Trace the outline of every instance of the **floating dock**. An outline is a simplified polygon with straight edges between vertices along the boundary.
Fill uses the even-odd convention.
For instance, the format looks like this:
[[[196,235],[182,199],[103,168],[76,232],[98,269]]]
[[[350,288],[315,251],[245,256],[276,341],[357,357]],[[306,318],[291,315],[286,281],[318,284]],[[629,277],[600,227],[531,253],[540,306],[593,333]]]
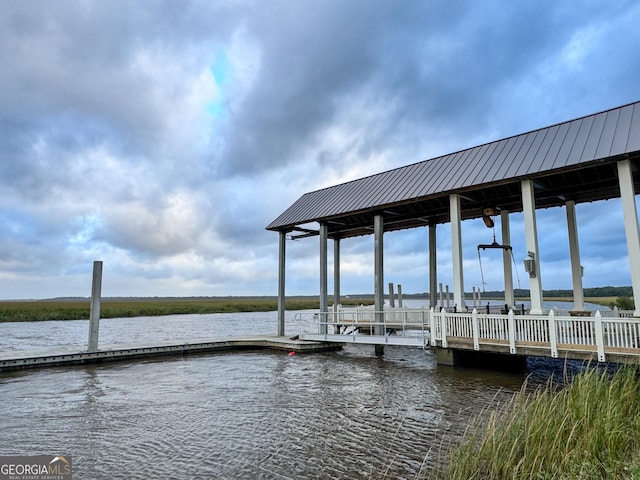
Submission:
[[[204,353],[233,350],[265,349],[301,353],[308,353],[337,350],[341,348],[340,344],[323,343],[314,341],[300,340],[296,337],[259,335],[257,336],[209,338],[190,339],[178,341],[157,342],[150,344],[112,344],[106,345],[94,351],[81,351],[77,348],[72,348],[43,351],[21,351],[0,353],[0,372],[30,368],[37,368],[84,364],[97,364],[105,362],[132,360],[154,357]]]

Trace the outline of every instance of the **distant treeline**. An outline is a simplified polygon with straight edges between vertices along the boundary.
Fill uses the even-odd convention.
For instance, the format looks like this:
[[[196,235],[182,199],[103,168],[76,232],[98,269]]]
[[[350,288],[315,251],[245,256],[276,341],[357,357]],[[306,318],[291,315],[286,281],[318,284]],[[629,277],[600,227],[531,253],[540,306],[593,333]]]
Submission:
[[[584,288],[583,293],[585,297],[633,297],[632,286],[612,287],[614,286],[604,286],[606,287]],[[553,297],[568,298],[573,297],[573,290],[556,289],[558,290],[543,290],[543,296],[549,298]],[[493,290],[481,292],[481,297],[487,299],[504,299],[504,291]],[[528,298],[530,295],[530,290],[526,289],[514,289],[514,296],[517,298]],[[429,292],[423,293],[407,294],[403,292],[403,298],[429,298]],[[373,294],[358,294],[357,298],[366,298],[373,297]],[[472,298],[472,292],[465,292],[465,298]]]
[[[633,296],[632,287],[630,286],[619,287],[605,286],[606,287],[586,288],[583,289],[584,297],[616,297]],[[543,290],[543,297],[550,297],[571,298],[574,294],[572,290],[566,290],[559,289],[555,290]],[[489,291],[480,293],[483,298],[504,298],[504,291]],[[520,298],[525,298],[530,296],[530,291],[523,289],[514,289],[514,296]]]

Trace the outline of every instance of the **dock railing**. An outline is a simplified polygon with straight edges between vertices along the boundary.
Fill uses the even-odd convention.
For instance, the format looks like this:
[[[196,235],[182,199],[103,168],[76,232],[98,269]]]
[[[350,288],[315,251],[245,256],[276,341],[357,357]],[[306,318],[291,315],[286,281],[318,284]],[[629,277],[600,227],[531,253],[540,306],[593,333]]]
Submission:
[[[301,339],[378,344],[417,345],[479,350],[508,351],[509,353],[558,357],[560,352],[596,354],[599,362],[605,362],[607,353],[640,357],[640,318],[630,316],[631,312],[611,310],[604,314],[599,311],[593,312],[593,316],[558,314],[557,309],[550,309],[546,315],[515,314],[512,309],[508,314],[469,312],[455,312],[439,311],[416,308],[386,308],[382,313],[371,308],[362,306],[353,308],[339,308],[323,314],[315,314],[313,323],[315,332],[301,331]]]
[[[605,361],[606,353],[615,353],[640,356],[640,318],[623,316],[615,317],[611,316],[603,317],[600,311],[596,311],[593,316],[556,315],[553,308],[547,315],[515,315],[511,310],[508,315],[489,314],[480,314],[475,310],[470,313],[431,312],[433,316],[431,336],[433,345],[449,348],[451,343],[455,343],[459,348],[461,343],[467,342],[472,343],[474,350],[481,350],[483,346],[509,346],[510,353],[517,354],[521,348],[529,351],[539,349],[542,356],[546,350],[553,357],[558,357],[559,350],[589,353],[596,352],[600,362]]]
[[[383,311],[376,311],[372,306],[362,306],[353,308],[339,308],[325,313],[319,312],[313,315],[315,327],[315,333],[308,331],[309,319],[309,314],[302,313],[296,314],[296,320],[301,327],[300,338],[311,340],[338,341],[346,343],[361,343],[407,345],[416,345],[423,346],[429,341],[430,315],[429,310],[417,308],[388,308]]]

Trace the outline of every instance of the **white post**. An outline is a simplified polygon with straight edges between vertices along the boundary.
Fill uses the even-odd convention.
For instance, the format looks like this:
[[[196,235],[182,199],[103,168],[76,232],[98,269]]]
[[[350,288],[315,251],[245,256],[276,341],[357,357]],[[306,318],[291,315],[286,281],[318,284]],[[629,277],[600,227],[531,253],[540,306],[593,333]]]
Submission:
[[[450,214],[452,241],[453,280],[454,284],[453,286],[454,302],[458,311],[464,311],[463,263],[462,250],[461,225],[461,199],[459,194],[450,194]]]
[[[340,334],[340,325],[338,322],[341,320],[339,310],[341,305],[340,272],[340,238],[334,238],[333,247],[334,271],[333,269],[334,284],[333,282],[334,290],[333,313],[333,319],[334,323],[333,328],[333,334]]]
[[[279,231],[279,257],[278,280],[278,322],[277,331],[278,336],[285,336],[285,275],[286,267],[285,269],[286,257],[286,231]]]
[[[435,316],[435,310],[433,306],[432,306],[429,311],[430,340],[429,344],[432,346],[436,345],[435,344],[436,337],[435,333],[436,331]]]
[[[549,338],[550,342],[551,354],[553,358],[558,358],[557,342],[556,327],[555,316],[552,308],[549,312],[548,318]]]
[[[92,352],[98,350],[99,326],[101,302],[102,271],[103,263],[102,261],[94,261],[93,266],[92,291],[90,309],[90,318],[88,344],[88,351]]]
[[[340,271],[340,238],[334,238],[333,246],[334,272],[334,310],[336,313],[338,308],[341,303],[341,291],[340,282],[341,278]]]
[[[441,310],[441,334],[442,338],[441,340],[441,344],[443,348],[447,348],[448,344],[447,339],[447,325],[446,314],[445,309]]]
[[[437,250],[436,245],[436,224],[429,226],[429,282],[430,286],[429,290],[430,294],[430,307],[437,307],[437,263],[436,254]]]
[[[640,316],[640,233],[638,225],[638,221],[633,180],[633,174],[631,168],[631,164],[629,160],[624,160],[617,162],[618,170],[619,184],[621,196],[628,253],[630,267],[634,302],[635,306],[634,316]]]
[[[479,344],[479,329],[477,311],[475,307],[472,312],[472,324],[473,336],[474,350],[478,350],[480,349]]]
[[[505,299],[505,303],[510,307],[514,306],[515,301],[514,298],[512,263],[512,256],[513,258],[512,250],[503,250],[503,269],[504,279]],[[502,245],[511,245],[510,234],[509,211],[505,210],[500,211],[502,238]]]
[[[540,268],[540,258],[538,246],[537,228],[535,210],[535,201],[534,186],[532,180],[523,180],[521,183],[524,220],[526,243],[527,251],[533,254],[534,266],[534,273],[530,275],[529,281],[531,301],[531,306],[530,313],[533,315],[541,315],[543,312],[543,303],[542,286]]]
[[[566,201],[566,211],[568,230],[568,235],[570,251],[570,257],[572,274],[574,301],[574,311],[585,311],[582,277],[582,269],[581,265],[576,216],[575,201]]]
[[[515,316],[513,309],[510,309],[508,315],[508,335],[511,355],[516,353],[516,347],[515,343],[516,339]]]
[[[320,250],[319,254],[320,262],[320,297],[319,301],[320,307],[320,334],[327,334],[328,310],[328,280],[327,257],[327,250],[328,228],[327,224],[321,223],[319,227],[319,246]]]
[[[601,316],[600,311],[596,311],[595,318],[595,328],[596,342],[598,357],[598,362],[605,362],[604,339],[602,320]]]
[[[383,252],[384,248],[383,244],[384,222],[382,215],[375,215],[374,220],[374,301],[376,324],[375,333],[382,336],[384,327],[383,325],[384,319],[384,285],[383,262]],[[381,351],[378,345],[376,345],[376,353],[381,354]]]

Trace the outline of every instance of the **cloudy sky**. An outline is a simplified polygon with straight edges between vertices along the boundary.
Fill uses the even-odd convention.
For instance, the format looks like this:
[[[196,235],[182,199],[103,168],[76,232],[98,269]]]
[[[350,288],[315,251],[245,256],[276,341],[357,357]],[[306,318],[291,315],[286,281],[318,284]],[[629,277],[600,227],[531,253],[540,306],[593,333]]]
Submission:
[[[303,193],[620,105],[640,99],[640,5],[637,1],[543,0],[527,2],[500,1],[278,0],[129,1],[0,0],[0,299],[90,295],[92,261],[104,261],[104,296],[274,295],[277,287],[277,234],[263,229]],[[631,285],[618,200],[577,206],[585,286]],[[385,280],[402,284],[405,292],[427,291],[427,230],[416,229],[386,234]],[[543,288],[571,288],[564,209],[538,211]],[[373,237],[345,240],[342,246],[343,293],[370,292],[373,287]],[[318,238],[288,242],[287,287],[289,294],[318,293]],[[463,222],[465,287],[481,285],[476,244],[491,242],[491,232],[478,221]],[[451,283],[450,229],[438,228],[439,282]],[[513,215],[511,228],[520,287],[529,288],[521,265],[525,253],[520,215]],[[501,289],[501,270],[490,252],[482,261],[487,289]]]

